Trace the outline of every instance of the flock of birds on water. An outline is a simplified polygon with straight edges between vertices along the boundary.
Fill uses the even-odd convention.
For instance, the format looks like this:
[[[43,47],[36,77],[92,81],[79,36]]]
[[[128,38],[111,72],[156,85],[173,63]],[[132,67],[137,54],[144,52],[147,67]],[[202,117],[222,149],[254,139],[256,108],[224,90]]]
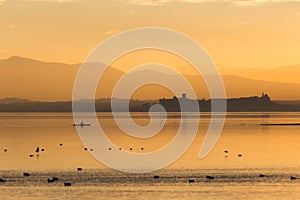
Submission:
[[[59,178],[57,177],[51,177],[53,178],[48,178],[47,181],[49,184],[52,183],[59,181]],[[37,153],[36,155],[39,156],[38,152],[43,152],[46,150],[37,146],[35,152]],[[214,176],[206,175],[205,178],[207,180],[212,180],[216,178]],[[23,176],[26,177],[30,177],[31,175],[31,174],[27,172],[23,172]],[[64,182],[64,186],[67,187],[71,186],[73,184],[69,182]],[[188,183],[194,183],[196,182],[195,179],[188,179]],[[265,174],[259,174],[258,177],[261,178],[267,177],[267,175]],[[153,179],[160,179],[161,177],[157,175],[155,175],[154,174]],[[294,176],[290,176],[290,180],[294,180],[298,179],[298,178]],[[0,183],[3,183],[7,181],[6,179],[0,178]],[[225,156],[226,157],[228,156],[229,152],[228,150],[224,150]],[[78,166],[77,171],[81,171],[84,169]],[[244,155],[240,154],[237,154],[238,157],[242,157]],[[29,157],[33,157],[34,155],[35,154],[29,154]],[[4,149],[3,151],[8,153],[8,149]],[[59,146],[63,146],[62,142],[61,144],[60,142]],[[84,148],[85,151],[89,150],[87,149],[89,148]],[[130,148],[130,152],[131,151],[134,149]],[[93,151],[93,149],[90,149],[90,151]],[[112,150],[110,147],[109,150]],[[141,148],[142,150],[145,148]]]

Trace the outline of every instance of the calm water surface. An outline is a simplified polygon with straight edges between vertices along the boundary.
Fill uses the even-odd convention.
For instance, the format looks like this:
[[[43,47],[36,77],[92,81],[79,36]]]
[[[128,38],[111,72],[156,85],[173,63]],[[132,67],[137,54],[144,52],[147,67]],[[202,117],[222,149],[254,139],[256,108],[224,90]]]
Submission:
[[[175,200],[184,199],[300,199],[300,179],[291,181],[290,176],[300,177],[300,126],[261,126],[261,124],[272,123],[300,123],[300,113],[229,113],[221,137],[212,152],[205,159],[199,159],[198,154],[210,120],[210,114],[201,114],[199,130],[194,142],[186,153],[177,161],[165,169],[146,174],[129,174],[115,171],[108,168],[94,159],[81,143],[73,125],[72,113],[0,113],[0,178],[6,179],[5,183],[0,183],[0,199],[93,199],[171,199]],[[110,113],[98,113],[99,122],[111,140],[125,151],[133,151],[139,153],[149,152],[162,147],[173,138],[180,124],[180,113],[170,113],[164,128],[158,135],[148,139],[139,139],[130,137],[122,132],[116,125]],[[135,113],[131,115],[138,125],[145,125],[149,123],[148,113]],[[189,123],[194,123],[199,115],[190,112],[184,126],[186,134],[189,134]],[[47,179],[54,176],[60,179],[54,183],[48,183]],[[36,147],[45,148],[44,152],[35,153]],[[127,119],[121,112],[118,116],[126,123]],[[31,172],[31,177],[23,177],[23,172]],[[64,182],[72,182],[72,187],[64,187]],[[215,176],[213,180],[206,180],[205,175]],[[258,174],[266,174],[266,177],[260,178]],[[153,175],[159,175],[160,179],[154,179]],[[188,179],[193,179],[195,183],[189,183]],[[81,171],[77,171],[78,166],[84,169]],[[155,120],[160,120],[159,114]],[[223,151],[228,150],[228,155]],[[242,153],[242,157],[237,156]]]

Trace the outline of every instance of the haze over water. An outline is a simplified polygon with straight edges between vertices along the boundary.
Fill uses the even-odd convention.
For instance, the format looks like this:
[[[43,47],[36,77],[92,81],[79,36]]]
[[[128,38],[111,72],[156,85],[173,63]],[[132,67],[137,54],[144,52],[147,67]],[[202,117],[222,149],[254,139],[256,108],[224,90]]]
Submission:
[[[201,113],[199,130],[194,142],[186,153],[177,161],[165,169],[145,174],[130,174],[114,171],[95,160],[84,148],[72,124],[73,122],[72,113],[0,113],[0,178],[6,178],[6,182],[0,184],[0,199],[79,199],[148,199],[288,199],[300,199],[300,180],[290,180],[291,176],[300,177],[299,143],[300,141],[299,126],[261,126],[261,124],[282,123],[299,123],[300,113],[229,113],[221,137],[212,152],[206,158],[199,160],[198,155],[211,116],[207,113]],[[110,139],[125,151],[132,151],[140,153],[149,152],[164,146],[175,134],[180,123],[180,113],[169,113],[169,117],[163,130],[157,135],[147,140],[135,139],[125,135],[115,126],[115,122],[110,113],[98,113],[99,122]],[[149,123],[148,113],[133,113],[132,116],[136,123],[142,125]],[[187,113],[188,123],[193,123],[199,115],[195,113]],[[54,176],[59,177],[59,181],[48,184],[47,179]],[[45,148],[44,152],[35,153],[36,147]],[[63,182],[71,182],[72,186],[68,188],[63,186]],[[23,172],[31,172],[31,177],[23,177]],[[205,175],[215,176],[213,180],[206,180]],[[189,126],[185,126],[185,134],[189,134]],[[120,112],[117,117],[127,120]],[[159,175],[160,179],[153,179],[153,175]],[[77,167],[81,167],[84,171],[77,171]],[[189,183],[188,179],[193,179],[195,183]],[[266,177],[258,176],[265,173]],[[158,115],[155,120],[160,120]],[[230,153],[224,153],[225,149]]]

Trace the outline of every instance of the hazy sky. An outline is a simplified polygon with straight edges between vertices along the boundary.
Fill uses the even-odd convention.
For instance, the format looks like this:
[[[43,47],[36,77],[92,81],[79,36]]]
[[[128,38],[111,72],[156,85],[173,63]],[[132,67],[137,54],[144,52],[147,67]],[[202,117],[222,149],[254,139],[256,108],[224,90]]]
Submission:
[[[0,0],[0,59],[16,55],[48,61],[56,61],[70,63],[80,63],[96,45],[110,36],[121,31],[134,28],[148,26],[156,26],[174,29],[184,33],[196,39],[209,53],[216,63],[234,67],[250,67],[273,66],[300,63],[300,0],[284,0],[172,0],[61,0]]]

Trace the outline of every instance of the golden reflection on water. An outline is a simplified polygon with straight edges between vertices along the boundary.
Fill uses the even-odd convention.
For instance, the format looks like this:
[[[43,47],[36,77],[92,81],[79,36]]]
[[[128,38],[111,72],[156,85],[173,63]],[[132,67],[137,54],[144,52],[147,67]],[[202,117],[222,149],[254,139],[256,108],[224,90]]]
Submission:
[[[290,126],[284,127],[272,126],[264,127],[259,124],[267,123],[299,122],[300,117],[300,113],[232,113],[227,116],[225,127],[222,134],[217,144],[211,153],[205,158],[201,160],[197,157],[209,123],[209,114],[204,114],[200,120],[200,126],[196,137],[192,145],[179,160],[172,164],[169,168],[190,169],[194,168],[199,169],[213,168],[222,169],[240,168],[293,167],[300,167],[299,153],[300,135],[300,126]],[[86,168],[104,168],[104,166],[93,158],[81,143],[75,129],[72,125],[73,122],[71,113],[0,113],[0,170],[19,169],[31,169],[35,170],[54,169],[72,169],[80,166]],[[107,135],[114,143],[125,151],[131,151],[139,153],[144,153],[153,151],[162,147],[167,143],[171,141],[179,127],[180,121],[180,113],[172,113],[165,126],[160,133],[148,139],[138,139],[127,135],[120,131],[111,117],[111,113],[98,113],[99,118],[99,122]],[[148,113],[133,113],[134,120],[141,125],[149,123]],[[34,153],[37,146],[46,150],[44,152]],[[187,123],[193,123],[195,115],[191,116]],[[189,134],[188,124],[185,128],[186,134]],[[227,149],[230,153],[223,153]],[[29,157],[30,153],[35,156]],[[4,153],[4,149],[9,150]],[[243,155],[238,158],[238,154]]]

